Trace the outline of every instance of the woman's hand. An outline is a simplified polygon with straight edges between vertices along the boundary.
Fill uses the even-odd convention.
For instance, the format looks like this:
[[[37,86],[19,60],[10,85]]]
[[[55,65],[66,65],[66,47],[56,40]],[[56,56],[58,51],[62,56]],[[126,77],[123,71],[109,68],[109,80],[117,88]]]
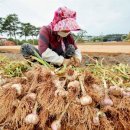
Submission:
[[[80,62],[81,63],[79,59],[75,57],[72,57],[71,60],[71,65],[75,66],[76,67],[80,66]]]

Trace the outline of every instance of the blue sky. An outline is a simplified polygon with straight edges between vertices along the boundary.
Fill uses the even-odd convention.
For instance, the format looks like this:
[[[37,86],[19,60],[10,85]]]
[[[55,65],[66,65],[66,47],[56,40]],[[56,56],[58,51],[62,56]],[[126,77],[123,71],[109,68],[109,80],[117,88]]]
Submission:
[[[89,36],[90,35],[100,35],[104,34],[121,33],[126,33],[130,32],[130,0],[0,0],[0,17],[4,17],[9,14],[14,13],[16,13],[19,17],[20,21],[25,22],[29,22],[34,25],[39,26],[47,25],[51,22],[53,18],[54,12],[59,6],[66,6],[76,11],[77,11],[77,21],[81,28],[87,30]]]

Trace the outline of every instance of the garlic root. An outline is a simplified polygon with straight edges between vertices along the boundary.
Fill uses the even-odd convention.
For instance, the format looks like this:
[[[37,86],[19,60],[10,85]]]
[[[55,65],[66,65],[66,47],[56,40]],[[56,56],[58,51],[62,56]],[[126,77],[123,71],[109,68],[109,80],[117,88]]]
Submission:
[[[69,106],[71,102],[68,102],[70,103],[66,103],[68,104],[66,105],[64,110],[60,116],[58,120],[53,121],[51,125],[52,130],[61,130],[61,121]]]

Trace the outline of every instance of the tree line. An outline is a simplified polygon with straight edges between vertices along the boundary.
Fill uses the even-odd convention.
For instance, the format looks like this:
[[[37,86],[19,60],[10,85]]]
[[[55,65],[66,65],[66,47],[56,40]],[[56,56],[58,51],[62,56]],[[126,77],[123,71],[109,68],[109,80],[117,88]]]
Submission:
[[[0,17],[0,35],[6,34],[5,35],[9,36],[9,38],[12,38],[16,40],[18,38],[16,37],[21,37],[25,39],[26,41],[27,37],[30,37],[31,35],[32,39],[36,38],[36,40],[39,33],[40,27],[37,27],[29,23],[25,23],[21,22],[16,14],[10,14],[5,17],[6,18]]]
[[[37,44],[37,38],[39,33],[40,27],[37,27],[29,23],[24,23],[19,20],[18,15],[14,14],[10,14],[5,17],[0,17],[0,35],[6,35],[10,38],[8,39],[11,40],[18,44],[23,44],[21,43],[27,42],[35,44]],[[130,33],[128,34],[112,34],[100,36],[88,36],[86,30],[81,30],[76,34],[72,34],[76,42],[99,42],[116,41],[125,41],[123,40],[129,41],[130,39]],[[23,38],[22,39],[22,41],[19,40],[19,37]],[[28,37],[30,38],[31,36],[31,39],[28,39]]]

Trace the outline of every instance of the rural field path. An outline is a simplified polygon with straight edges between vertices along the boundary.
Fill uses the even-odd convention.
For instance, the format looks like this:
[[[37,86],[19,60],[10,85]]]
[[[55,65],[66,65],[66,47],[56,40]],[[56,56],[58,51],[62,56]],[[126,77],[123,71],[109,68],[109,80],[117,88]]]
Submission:
[[[123,54],[121,53],[126,54],[130,54],[130,43],[129,45],[127,44],[128,45],[123,45],[117,44],[119,45],[114,44],[116,45],[112,45],[106,44],[107,45],[101,44],[95,45],[85,44],[87,45],[78,44],[78,48],[80,49],[82,53],[101,53],[106,54],[104,53],[111,54]],[[20,51],[20,46],[0,46],[0,52],[6,52],[19,53]]]

